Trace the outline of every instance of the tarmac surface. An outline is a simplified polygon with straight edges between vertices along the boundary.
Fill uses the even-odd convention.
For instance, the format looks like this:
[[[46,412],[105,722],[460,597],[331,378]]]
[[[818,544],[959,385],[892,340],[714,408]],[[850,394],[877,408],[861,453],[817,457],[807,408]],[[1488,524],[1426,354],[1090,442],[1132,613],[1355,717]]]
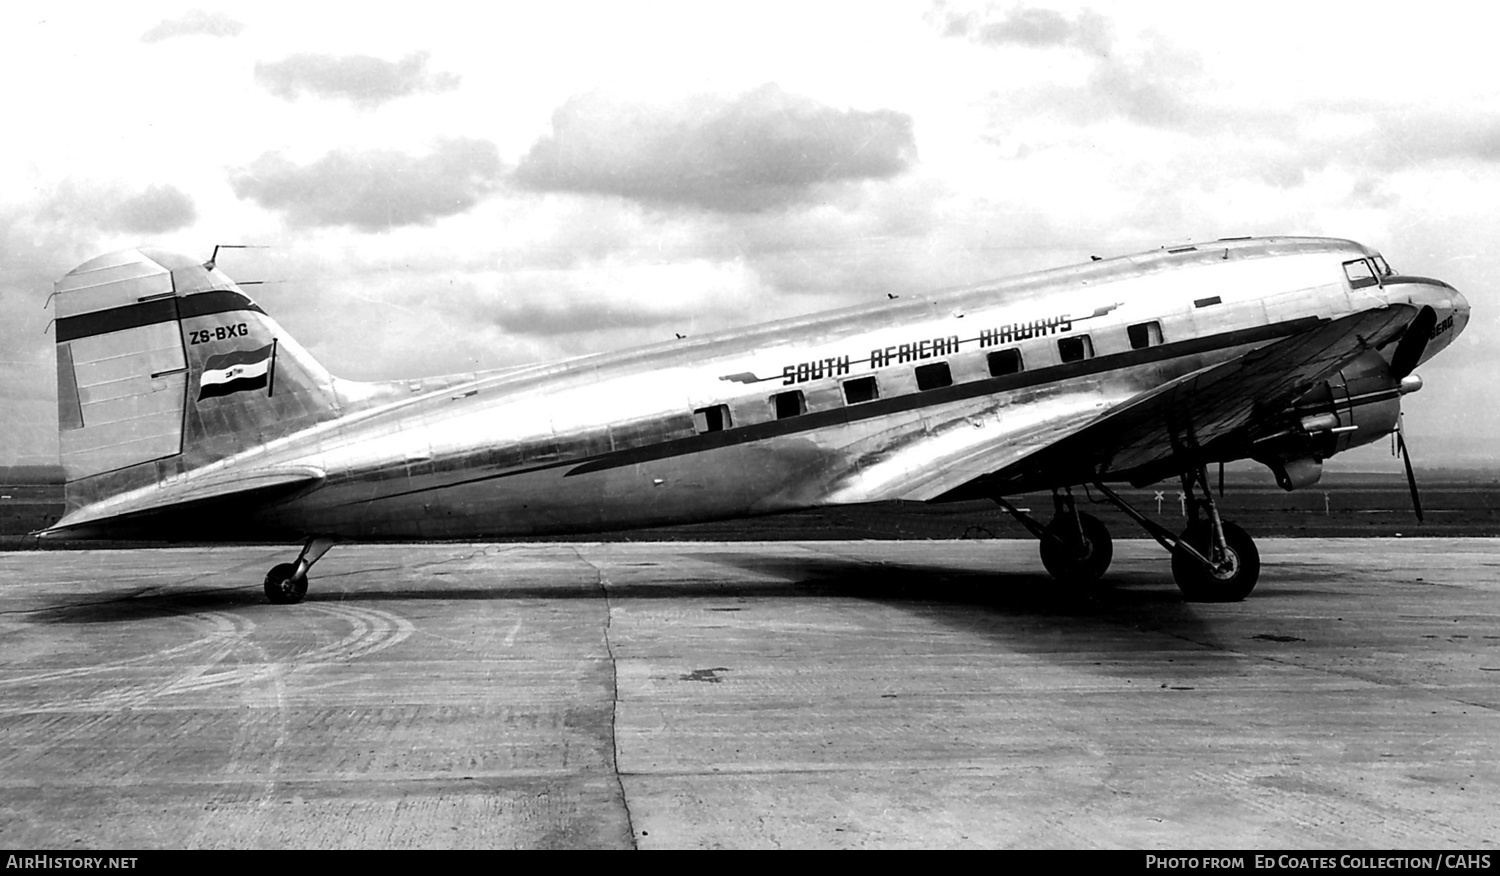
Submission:
[[[1034,541],[339,545],[314,569],[308,601],[295,607],[266,604],[259,579],[296,547],[0,553],[0,843],[9,848],[974,847],[1199,849],[1496,848],[1500,825],[1500,541],[1485,539],[1262,539],[1262,583],[1243,604],[1184,604],[1154,542],[1117,541],[1112,591],[1094,597],[1061,595],[1040,569]]]

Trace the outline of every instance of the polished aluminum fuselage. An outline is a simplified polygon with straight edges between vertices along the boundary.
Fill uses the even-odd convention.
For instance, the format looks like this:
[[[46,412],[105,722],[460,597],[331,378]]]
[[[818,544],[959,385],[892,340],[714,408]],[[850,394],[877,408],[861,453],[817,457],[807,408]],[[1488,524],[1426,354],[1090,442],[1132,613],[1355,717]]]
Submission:
[[[221,476],[228,471],[307,469],[322,473],[317,483],[249,508],[232,523],[240,535],[319,533],[346,538],[458,538],[578,532],[740,517],[829,504],[895,499],[932,500],[1018,459],[1156,386],[1242,354],[1303,324],[1397,304],[1439,306],[1441,316],[1468,319],[1463,297],[1442,282],[1397,277],[1370,288],[1351,288],[1341,264],[1373,254],[1358,243],[1325,239],[1278,238],[1216,243],[1085,264],[931,296],[914,296],[649,347],[499,373],[374,385],[339,383],[343,415],[210,464],[183,477]],[[801,392],[800,414],[778,418],[777,393]],[[1023,369],[996,371],[992,353],[1015,349]],[[947,363],[949,384],[928,374],[919,387],[918,369]],[[873,376],[875,398],[856,393],[845,382]],[[1070,361],[1080,344],[1058,342],[1086,335],[1093,355]],[[1434,338],[1423,358],[1436,354],[1458,331]],[[1157,324],[1144,348],[1139,326]],[[108,513],[109,498],[84,513]]]

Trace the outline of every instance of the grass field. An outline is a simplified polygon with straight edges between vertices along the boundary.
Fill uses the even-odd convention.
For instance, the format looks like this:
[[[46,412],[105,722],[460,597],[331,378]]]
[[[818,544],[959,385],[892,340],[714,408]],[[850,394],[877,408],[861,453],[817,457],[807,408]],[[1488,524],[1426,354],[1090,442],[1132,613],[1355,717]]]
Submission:
[[[1500,473],[1436,470],[1417,473],[1426,520],[1419,524],[1413,515],[1406,482],[1398,470],[1387,473],[1328,473],[1316,488],[1289,493],[1278,489],[1266,471],[1230,471],[1221,505],[1222,514],[1256,536],[1360,537],[1437,536],[1500,536]],[[937,504],[895,502],[835,507],[752,519],[584,536],[587,540],[712,540],[904,539],[1027,538],[1026,531],[990,501]],[[62,511],[62,491],[55,468],[0,469],[0,549],[24,549],[38,546],[27,534],[54,522]],[[1120,491],[1138,510],[1176,532],[1183,525],[1178,485],[1174,482]],[[1081,490],[1076,493],[1088,511],[1101,518],[1117,538],[1144,537],[1144,531],[1096,494],[1097,505]],[[1011,498],[1044,522],[1051,517],[1051,497],[1044,493]],[[1162,493],[1159,513],[1156,492]]]

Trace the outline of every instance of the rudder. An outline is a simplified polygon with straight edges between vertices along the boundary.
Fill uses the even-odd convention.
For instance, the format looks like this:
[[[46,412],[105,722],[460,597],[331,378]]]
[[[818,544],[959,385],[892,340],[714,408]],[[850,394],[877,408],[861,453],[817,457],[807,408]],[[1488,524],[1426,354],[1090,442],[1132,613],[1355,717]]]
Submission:
[[[56,284],[59,429],[69,511],[107,496],[173,477],[341,415],[337,381],[215,265],[156,250],[130,250],[92,259],[69,273]]]

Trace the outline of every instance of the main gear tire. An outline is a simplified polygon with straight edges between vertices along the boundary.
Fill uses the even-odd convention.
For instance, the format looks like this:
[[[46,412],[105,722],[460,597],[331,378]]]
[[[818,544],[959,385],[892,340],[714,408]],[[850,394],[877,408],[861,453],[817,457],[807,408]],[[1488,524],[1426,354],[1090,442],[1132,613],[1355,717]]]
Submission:
[[[1113,549],[1111,536],[1104,524],[1092,515],[1080,512],[1078,516],[1078,529],[1065,515],[1054,519],[1046,528],[1047,537],[1041,539],[1040,552],[1043,566],[1059,582],[1077,587],[1096,588],[1112,561]],[[1083,540],[1079,545],[1079,529]]]
[[[1225,522],[1223,528],[1227,551],[1224,567],[1213,570],[1184,551],[1175,551],[1172,560],[1172,569],[1175,581],[1186,599],[1195,602],[1236,602],[1245,599],[1256,586],[1260,569],[1260,558],[1253,539],[1236,524]],[[1212,528],[1207,522],[1200,522],[1182,533],[1181,539],[1205,557],[1212,556],[1213,543]]]

